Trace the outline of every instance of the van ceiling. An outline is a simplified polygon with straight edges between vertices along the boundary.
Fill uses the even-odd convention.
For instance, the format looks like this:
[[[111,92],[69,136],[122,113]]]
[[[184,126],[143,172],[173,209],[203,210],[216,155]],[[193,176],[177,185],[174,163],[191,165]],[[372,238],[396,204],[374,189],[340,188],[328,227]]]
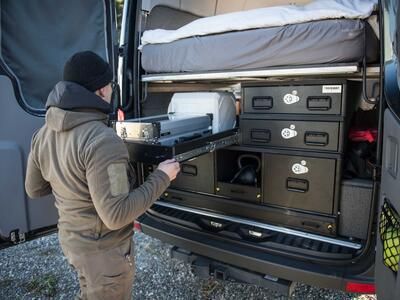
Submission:
[[[304,5],[313,1],[311,0],[200,0],[202,1],[194,0],[142,0],[142,10],[150,11],[155,5],[164,5],[180,9],[201,16],[209,16],[239,11],[271,6],[284,5]]]

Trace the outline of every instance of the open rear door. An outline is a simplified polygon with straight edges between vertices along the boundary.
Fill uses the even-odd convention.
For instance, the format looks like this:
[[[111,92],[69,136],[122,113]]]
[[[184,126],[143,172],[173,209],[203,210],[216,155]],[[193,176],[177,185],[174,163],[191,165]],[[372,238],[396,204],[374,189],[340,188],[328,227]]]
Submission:
[[[53,197],[30,200],[24,190],[26,162],[29,151],[32,134],[44,124],[44,106],[48,95],[53,86],[62,78],[63,65],[68,58],[77,51],[88,50],[94,51],[109,61],[115,70],[116,35],[115,6],[113,0],[12,0],[0,0],[0,159],[0,247],[30,239],[54,230],[58,218]]]
[[[375,275],[378,300],[385,300],[400,299],[400,276],[399,272],[400,244],[400,70],[399,65],[400,51],[400,6],[398,0],[384,0],[384,57],[385,61],[384,70],[385,74],[384,83],[384,92],[387,104],[384,114],[383,161],[382,159],[382,181],[379,207],[377,240],[375,270]]]

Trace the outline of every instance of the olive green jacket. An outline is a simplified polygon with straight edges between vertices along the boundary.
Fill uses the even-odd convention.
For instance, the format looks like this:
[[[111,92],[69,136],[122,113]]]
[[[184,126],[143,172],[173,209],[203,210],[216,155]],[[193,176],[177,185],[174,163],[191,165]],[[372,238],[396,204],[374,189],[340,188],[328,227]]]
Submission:
[[[46,123],[33,137],[27,165],[25,186],[27,194],[32,198],[41,197],[52,192],[55,197],[59,216],[58,224],[60,241],[72,251],[98,251],[114,247],[132,236],[133,232],[133,221],[147,210],[164,191],[170,183],[169,177],[162,170],[157,170],[150,175],[144,184],[135,189],[131,188],[135,179],[134,172],[129,163],[127,149],[123,142],[111,128],[107,127],[106,102],[93,93],[74,83],[60,82],[49,96],[47,104]]]

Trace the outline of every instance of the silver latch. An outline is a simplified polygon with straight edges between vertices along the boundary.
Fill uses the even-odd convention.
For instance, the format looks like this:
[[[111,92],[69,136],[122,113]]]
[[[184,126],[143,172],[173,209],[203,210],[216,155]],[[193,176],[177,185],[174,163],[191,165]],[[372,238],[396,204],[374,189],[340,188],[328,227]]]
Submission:
[[[255,231],[251,230],[248,231],[249,235],[259,238],[262,237],[262,233],[260,232]]]
[[[220,223],[214,221],[210,221],[210,225],[216,228],[222,228],[223,225]]]
[[[13,244],[17,244],[22,243],[26,241],[26,238],[25,233],[20,233],[18,229],[10,232],[10,240]]]
[[[127,137],[127,132],[126,127],[121,127],[120,132],[120,136],[124,141]]]

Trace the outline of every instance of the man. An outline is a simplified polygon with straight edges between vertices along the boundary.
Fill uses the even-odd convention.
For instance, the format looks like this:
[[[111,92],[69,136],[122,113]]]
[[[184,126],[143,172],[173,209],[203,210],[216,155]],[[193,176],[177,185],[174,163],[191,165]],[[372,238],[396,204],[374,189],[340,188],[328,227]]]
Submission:
[[[180,170],[179,164],[173,160],[164,161],[147,179],[145,183],[136,189],[132,189],[132,185],[135,181],[135,175],[129,163],[127,149],[122,141],[111,128],[107,127],[107,113],[109,113],[112,91],[112,73],[109,65],[100,57],[89,50],[73,55],[65,64],[63,78],[50,93],[46,105],[46,123],[33,137],[28,161],[25,186],[27,194],[32,198],[40,197],[52,193],[54,194],[59,215],[58,228],[61,247],[69,262],[77,271],[80,283],[80,299],[130,299],[134,275],[134,267],[132,237],[134,219],[143,214],[164,191]]]

